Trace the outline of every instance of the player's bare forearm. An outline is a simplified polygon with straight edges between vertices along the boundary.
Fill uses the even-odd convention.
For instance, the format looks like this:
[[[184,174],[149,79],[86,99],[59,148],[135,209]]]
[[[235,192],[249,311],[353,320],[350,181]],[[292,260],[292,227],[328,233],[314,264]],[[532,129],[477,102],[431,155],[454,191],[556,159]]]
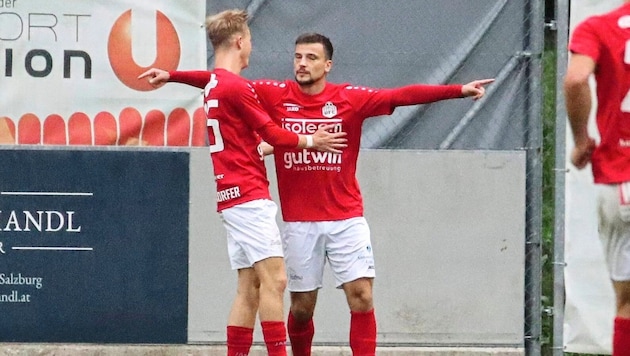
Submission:
[[[587,82],[566,82],[564,87],[566,107],[570,125],[576,145],[584,144],[588,139],[588,132],[587,128],[591,107],[591,98],[590,89]]]
[[[587,146],[589,139],[587,127],[592,104],[591,92],[589,84],[589,78],[595,69],[595,63],[593,59],[585,55],[577,54],[571,54],[570,61],[564,81],[564,85],[565,103],[570,124],[576,146]]]

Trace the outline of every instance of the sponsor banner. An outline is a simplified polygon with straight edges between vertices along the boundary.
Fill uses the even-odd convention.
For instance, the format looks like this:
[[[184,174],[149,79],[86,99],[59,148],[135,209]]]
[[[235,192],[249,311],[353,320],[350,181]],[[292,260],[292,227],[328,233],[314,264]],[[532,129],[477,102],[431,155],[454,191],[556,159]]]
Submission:
[[[596,188],[594,184],[590,165],[579,171],[570,163],[570,153],[573,148],[573,136],[567,125],[566,148],[566,165],[568,172],[566,177],[565,234],[565,292],[564,329],[563,341],[566,352],[597,354],[610,354],[612,350],[613,321],[615,316],[615,297],[604,260],[604,255],[597,230]],[[587,17],[609,11],[622,4],[623,0],[571,0],[570,25],[571,31]],[[593,110],[589,123],[589,132],[594,138],[599,138]],[[592,95],[595,99],[594,85],[592,86]]]
[[[61,1],[39,0],[1,0],[0,5],[0,111],[0,144],[197,146],[205,144],[205,116],[202,109],[202,91],[183,85],[170,84],[157,91],[149,85],[146,79],[140,81],[137,76],[151,67],[173,70],[206,69],[206,44],[203,24],[205,17],[205,0],[176,1],[160,0],[145,2],[126,0],[91,1],[71,0]]]
[[[17,147],[0,151],[0,160],[4,168],[0,171],[0,313],[0,342],[175,343],[185,344],[187,340],[188,276],[189,157],[187,152],[111,149],[24,149]]]

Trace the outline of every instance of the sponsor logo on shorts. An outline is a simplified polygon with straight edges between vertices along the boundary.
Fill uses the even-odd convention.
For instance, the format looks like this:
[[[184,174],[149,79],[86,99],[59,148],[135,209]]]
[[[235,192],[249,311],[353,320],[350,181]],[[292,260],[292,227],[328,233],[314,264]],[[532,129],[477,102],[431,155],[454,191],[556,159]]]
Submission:
[[[290,269],[288,272],[289,278],[291,280],[296,281],[301,281],[305,278],[303,276],[298,274],[294,271]]]

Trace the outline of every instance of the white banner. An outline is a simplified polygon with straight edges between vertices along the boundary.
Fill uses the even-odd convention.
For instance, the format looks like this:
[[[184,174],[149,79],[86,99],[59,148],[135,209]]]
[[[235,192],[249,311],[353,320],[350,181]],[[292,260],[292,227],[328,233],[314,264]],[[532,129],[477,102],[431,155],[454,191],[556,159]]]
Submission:
[[[612,335],[615,312],[615,297],[605,264],[602,249],[597,230],[596,193],[590,165],[579,172],[570,162],[570,153],[574,145],[570,129],[567,128],[566,144],[566,165],[568,172],[566,178],[565,243],[565,286],[566,296],[564,316],[564,332],[563,339],[566,352],[601,354],[612,354]],[[570,24],[571,30],[583,20],[589,16],[609,11],[622,4],[622,0],[572,0],[571,5],[571,13]],[[589,124],[589,131],[593,137],[599,138],[595,124],[593,110]]]
[[[178,69],[206,69],[206,44],[203,24],[205,17],[205,0],[174,1],[158,0],[143,2],[128,0],[62,1],[40,0],[0,0],[0,143],[11,144],[159,145],[201,145],[205,140],[201,95],[200,90],[182,85],[169,85],[154,91],[145,80],[138,80],[137,76],[150,67],[158,67],[169,70]]]

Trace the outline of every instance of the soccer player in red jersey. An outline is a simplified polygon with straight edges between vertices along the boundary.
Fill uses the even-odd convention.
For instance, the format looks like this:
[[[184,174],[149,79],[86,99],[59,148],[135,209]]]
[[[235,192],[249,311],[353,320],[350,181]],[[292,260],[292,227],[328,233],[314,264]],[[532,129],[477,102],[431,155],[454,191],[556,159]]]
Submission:
[[[356,167],[360,146],[362,124],[367,118],[390,114],[399,106],[429,103],[440,100],[465,97],[481,98],[484,94],[484,84],[491,83],[492,79],[474,81],[465,85],[412,85],[389,89],[378,89],[346,84],[327,83],[326,76],[332,68],[333,46],[327,37],[313,32],[297,37],[294,58],[295,81],[255,81],[254,86],[264,107],[283,128],[298,133],[307,133],[322,125],[334,125],[333,132],[347,132],[348,146],[341,154],[318,153],[311,150],[275,147],[274,154],[283,219],[286,223],[282,234],[285,246],[285,258],[289,280],[288,288],[291,293],[291,306],[288,321],[288,331],[294,356],[310,355],[314,330],[313,319],[318,289],[322,287],[323,271],[326,261],[330,264],[337,286],[345,292],[351,315],[349,341],[353,355],[374,356],[376,351],[376,327],[372,291],[375,268],[368,225],[363,215],[363,202],[356,176]]]
[[[349,342],[354,355],[375,356],[377,333],[372,291],[375,269],[368,224],[363,216],[363,202],[356,176],[356,167],[360,146],[362,124],[369,117],[391,114],[398,106],[429,103],[441,100],[466,97],[481,98],[485,92],[484,86],[494,79],[477,80],[464,85],[412,85],[390,89],[379,89],[343,84],[328,83],[326,77],[332,67],[333,46],[327,37],[315,33],[302,35],[297,38],[294,56],[295,81],[258,80],[252,82],[262,104],[276,122],[286,129],[296,133],[307,134],[324,125],[334,132],[347,132],[348,146],[342,153],[316,152],[309,149],[280,147],[276,145],[274,155],[282,213],[285,226],[282,234],[291,298],[291,305],[287,324],[293,356],[311,355],[311,347],[314,334],[313,316],[319,290],[322,286],[324,265],[329,262],[338,287],[344,290],[351,315]],[[195,85],[207,79],[208,72],[161,72],[155,76],[161,82],[175,81]]]
[[[284,321],[283,296],[287,280],[280,235],[275,219],[277,207],[270,197],[260,138],[277,147],[316,149],[337,154],[346,146],[344,133],[329,133],[326,126],[308,135],[301,135],[281,129],[262,108],[251,85],[239,75],[241,70],[247,67],[251,50],[251,36],[247,23],[248,14],[241,10],[227,10],[207,18],[206,25],[208,36],[213,45],[215,56],[214,70],[199,84],[205,87],[204,109],[207,113],[207,122],[211,156],[217,188],[217,208],[228,234],[228,252],[232,268],[238,271],[238,282],[237,293],[230,312],[227,329],[228,356],[247,355],[252,344],[253,332],[257,312],[261,323],[263,334],[269,355],[286,355],[286,329]],[[155,82],[154,73],[150,69],[138,78],[150,77],[149,81],[157,87],[164,83]]]
[[[630,44],[630,1],[626,0],[623,5],[608,13],[587,18],[574,29],[569,45],[570,59],[564,82],[566,106],[575,146],[571,153],[571,162],[577,169],[583,169],[590,161],[598,196],[599,235],[602,242],[608,269],[616,298],[616,311],[613,336],[613,356],[630,356]],[[596,98],[597,105],[596,122],[600,137],[599,144],[590,136],[587,129],[592,102],[589,79],[594,74],[596,84]]]

